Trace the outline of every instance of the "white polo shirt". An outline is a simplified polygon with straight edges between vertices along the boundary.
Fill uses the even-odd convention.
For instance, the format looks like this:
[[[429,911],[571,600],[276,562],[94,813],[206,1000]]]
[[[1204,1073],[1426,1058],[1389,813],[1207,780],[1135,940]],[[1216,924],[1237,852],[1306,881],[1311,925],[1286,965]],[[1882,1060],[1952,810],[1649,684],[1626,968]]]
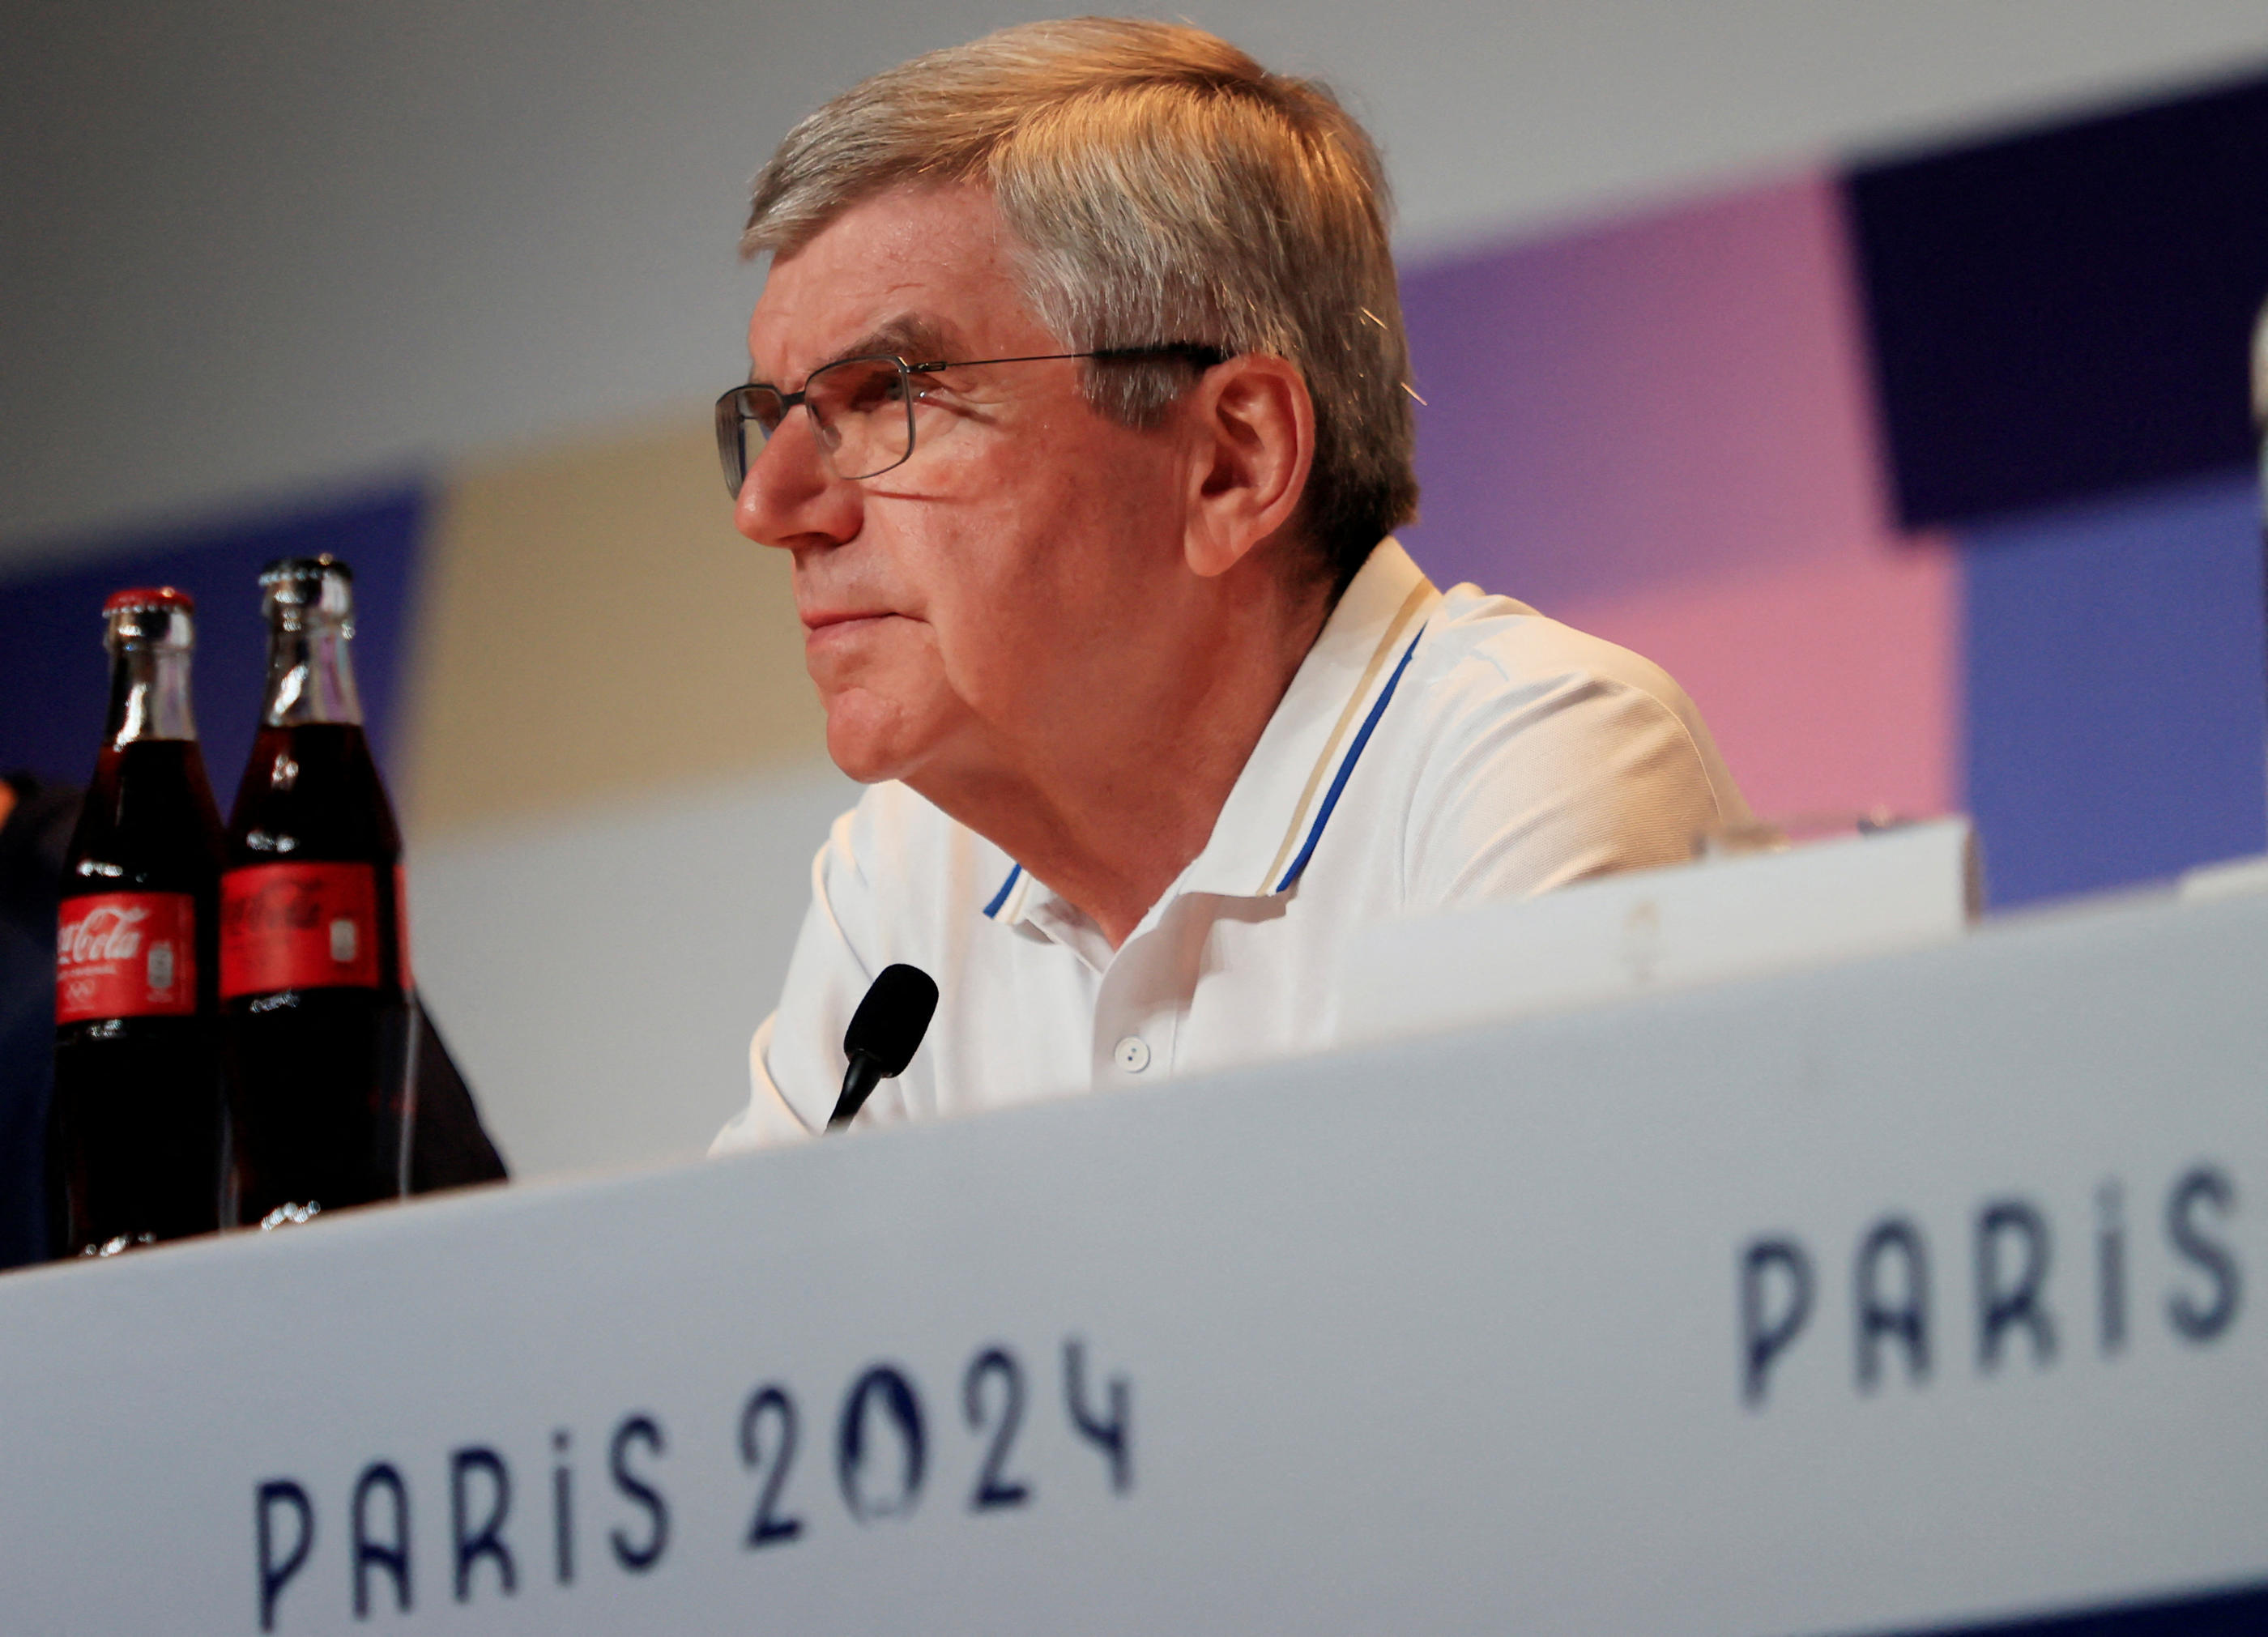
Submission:
[[[1326,1046],[1334,1034],[1336,973],[1350,942],[1366,924],[1493,898],[1537,894],[1585,876],[1685,859],[1698,833],[1747,812],[1691,701],[1647,660],[1466,584],[1440,594],[1390,538],[1377,548],[1337,604],[1234,784],[1205,847],[1115,952],[1095,924],[998,848],[898,783],[877,784],[835,826],[814,863],[814,890],[777,1009],[757,1030],[751,1051],[753,1099],[716,1139],[714,1153],[792,1139],[824,1129],[846,1067],[840,1044],[850,1015],[876,973],[899,961],[927,970],[941,990],[936,1017],[909,1070],[876,1090],[858,1118],[867,1125],[963,1113],[1072,1093],[1126,1088]]]

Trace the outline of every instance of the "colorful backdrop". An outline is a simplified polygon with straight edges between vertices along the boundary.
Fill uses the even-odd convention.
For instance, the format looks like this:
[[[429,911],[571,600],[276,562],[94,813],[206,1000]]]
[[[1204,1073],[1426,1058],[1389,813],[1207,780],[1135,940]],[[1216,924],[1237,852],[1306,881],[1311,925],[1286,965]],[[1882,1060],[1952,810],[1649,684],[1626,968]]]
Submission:
[[[1421,394],[1425,519],[1410,540],[1432,571],[1499,586],[1660,660],[1698,698],[1756,806],[1775,813],[1869,807],[1972,811],[1985,839],[1990,896],[1999,906],[2154,879],[2268,842],[2268,664],[2264,664],[2261,531],[2245,379],[2253,319],[2268,291],[2268,84],[2258,81],[1930,153],[1796,173],[1638,218],[1409,272],[1405,291]]]
[[[1643,212],[1406,267],[1425,512],[1407,542],[1440,582],[1469,578],[1648,653],[1688,685],[1760,812],[1970,810],[1981,826],[1994,906],[2135,884],[2268,844],[2268,638],[2246,372],[2253,318],[2268,287],[2268,80],[2255,79],[1929,151],[1819,164]],[[0,584],[0,763],[84,778],[101,720],[98,606],[113,586],[168,579],[200,595],[199,704],[217,785],[230,790],[249,738],[260,667],[254,570],[271,554],[329,548],[358,568],[365,700],[413,841],[421,967],[520,1169],[683,1149],[740,1095],[740,1049],[775,989],[826,815],[850,793],[826,767],[783,565],[732,535],[700,404],[585,440],[409,475],[392,488],[108,545],[98,566]],[[634,1089],[667,1042],[697,1042],[698,1097]]]

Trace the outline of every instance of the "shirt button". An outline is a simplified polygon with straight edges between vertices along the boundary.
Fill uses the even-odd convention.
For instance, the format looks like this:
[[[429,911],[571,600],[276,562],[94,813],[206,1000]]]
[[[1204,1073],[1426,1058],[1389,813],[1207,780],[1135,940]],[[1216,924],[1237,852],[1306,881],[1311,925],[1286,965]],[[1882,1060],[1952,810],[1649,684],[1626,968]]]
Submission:
[[[1117,1042],[1114,1051],[1115,1060],[1119,1067],[1127,1073],[1138,1074],[1150,1066],[1152,1053],[1147,1043],[1137,1036],[1128,1036]]]

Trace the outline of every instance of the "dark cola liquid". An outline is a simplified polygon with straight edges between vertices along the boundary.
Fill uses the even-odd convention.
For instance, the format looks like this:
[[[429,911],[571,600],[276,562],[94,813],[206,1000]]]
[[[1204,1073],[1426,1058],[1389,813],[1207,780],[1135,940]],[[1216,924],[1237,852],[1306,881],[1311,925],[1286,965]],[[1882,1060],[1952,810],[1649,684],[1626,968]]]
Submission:
[[[223,1102],[217,1017],[218,883],[225,842],[199,748],[193,741],[145,740],[103,749],[70,845],[59,918],[66,928],[85,921],[89,906],[131,895],[186,895],[194,905],[193,1014],[91,1017],[59,1023],[48,1139],[51,1246],[58,1256],[88,1254],[215,1230],[221,1218]]]
[[[374,912],[364,935],[375,939],[328,974],[356,981],[304,982],[223,999],[231,1060],[239,1222],[251,1224],[394,1197],[401,1191],[408,1115],[403,1090],[408,1029],[397,828],[360,726],[326,723],[261,729],[232,812],[227,846],[231,874],[266,866],[347,865],[338,875],[352,885],[366,881]],[[232,902],[229,935],[241,939],[315,935],[337,907],[318,893],[270,892],[254,906]]]

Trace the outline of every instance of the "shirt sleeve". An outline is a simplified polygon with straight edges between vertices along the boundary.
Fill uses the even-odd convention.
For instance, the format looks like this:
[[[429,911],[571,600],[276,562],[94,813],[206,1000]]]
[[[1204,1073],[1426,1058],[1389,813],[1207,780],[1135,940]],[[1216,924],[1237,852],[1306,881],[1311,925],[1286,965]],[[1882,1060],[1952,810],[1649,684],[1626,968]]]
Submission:
[[[840,1045],[850,1016],[873,975],[861,950],[872,948],[875,906],[872,884],[861,868],[857,844],[863,807],[839,817],[814,860],[812,900],[798,935],[778,1007],[757,1029],[750,1047],[751,1100],[719,1132],[709,1152],[719,1154],[795,1141],[821,1132],[834,1107],[846,1066]]]
[[[1687,861],[1705,830],[1747,818],[1747,809],[1691,702],[1668,676],[1636,655],[1535,617],[1554,663],[1539,669],[1527,655],[1516,670],[1484,652],[1469,656],[1438,684],[1446,697],[1431,701],[1442,730],[1412,805],[1404,888],[1410,910],[1425,913],[1491,899],[1534,896],[1590,876]]]

